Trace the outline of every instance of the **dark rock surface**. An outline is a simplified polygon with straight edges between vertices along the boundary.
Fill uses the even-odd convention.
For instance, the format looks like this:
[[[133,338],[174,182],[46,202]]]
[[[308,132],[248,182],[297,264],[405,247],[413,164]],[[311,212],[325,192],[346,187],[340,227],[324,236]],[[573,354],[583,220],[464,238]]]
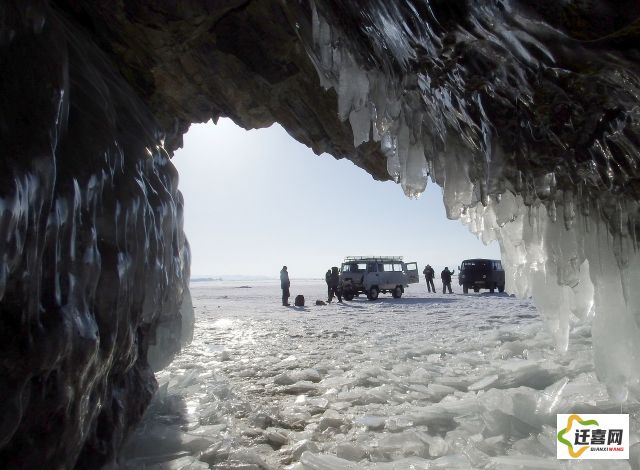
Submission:
[[[527,204],[546,203],[553,218],[560,207],[568,227],[575,216],[574,205],[583,213],[600,213],[613,233],[637,240],[637,203],[640,196],[638,41],[640,4],[630,0],[509,1],[433,0],[316,1],[240,0],[128,1],[16,0],[0,4],[0,221],[0,461],[17,468],[97,468],[112,461],[125,433],[138,421],[156,386],[147,358],[148,344],[164,338],[164,356],[152,356],[158,368],[179,350],[182,292],[188,276],[188,250],[182,231],[182,203],[169,154],[180,146],[189,124],[227,116],[247,129],[279,122],[292,136],[316,151],[348,158],[378,179],[390,179],[386,163],[390,150],[371,140],[355,148],[349,117],[356,123],[363,109],[374,118],[375,131],[397,137],[405,126],[407,143],[426,149],[414,168],[401,168],[394,178],[423,178],[421,163],[441,186],[461,177],[472,183],[472,202],[484,202],[507,190],[522,196]],[[347,94],[364,76],[371,92],[363,105]],[[155,334],[163,324],[169,334]]]
[[[182,230],[182,197],[177,191],[177,173],[160,145],[160,129],[145,106],[102,53],[73,23],[62,18],[37,1],[1,5],[2,30],[0,37],[1,145],[0,174],[0,461],[3,468],[99,468],[112,460],[126,433],[138,422],[157,386],[146,356],[163,321],[173,323],[180,338],[180,306],[183,288],[188,279],[188,250]],[[180,349],[180,342],[163,343],[164,355],[170,357]]]
[[[335,92],[321,90],[317,73],[307,53],[306,46],[300,39],[296,22],[303,21],[306,34],[310,40],[310,11],[307,6],[293,2],[230,0],[214,2],[191,0],[177,2],[136,0],[121,3],[108,0],[92,2],[54,2],[56,7],[63,10],[90,31],[93,39],[110,55],[122,74],[146,103],[168,134],[166,146],[169,151],[182,145],[182,136],[191,122],[203,122],[223,116],[229,117],[244,128],[261,128],[278,122],[297,140],[309,146],[317,153],[327,152],[338,158],[347,157],[379,179],[388,179],[386,160],[375,144],[369,144],[354,150],[350,128],[337,118]]]

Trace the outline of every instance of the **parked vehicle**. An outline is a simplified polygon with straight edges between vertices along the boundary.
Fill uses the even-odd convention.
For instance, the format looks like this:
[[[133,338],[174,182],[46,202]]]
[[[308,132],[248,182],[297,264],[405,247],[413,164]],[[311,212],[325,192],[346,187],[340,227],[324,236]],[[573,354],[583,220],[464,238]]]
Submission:
[[[488,289],[493,293],[496,289],[500,292],[504,292],[505,282],[505,274],[500,260],[482,259],[469,259],[463,261],[459,268],[459,283],[463,288],[463,293],[468,293],[469,289],[473,289],[475,293],[482,289]]]
[[[340,277],[343,299],[350,300],[361,293],[365,293],[370,301],[378,298],[379,293],[385,293],[390,292],[394,298],[400,298],[409,284],[419,282],[418,267],[416,262],[405,263],[400,256],[352,256],[346,257],[341,267]]]

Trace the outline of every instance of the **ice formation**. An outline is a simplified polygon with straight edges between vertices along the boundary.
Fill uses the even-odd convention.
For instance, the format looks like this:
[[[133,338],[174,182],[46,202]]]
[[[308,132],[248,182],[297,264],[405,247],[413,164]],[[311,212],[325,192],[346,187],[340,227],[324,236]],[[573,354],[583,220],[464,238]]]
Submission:
[[[640,84],[636,69],[623,56],[602,60],[587,45],[527,16],[528,9],[517,2],[497,2],[480,6],[466,5],[469,23],[452,32],[445,26],[452,13],[442,6],[378,2],[359,11],[355,5],[345,6],[341,13],[361,22],[357,42],[355,31],[343,28],[349,21],[337,17],[331,1],[311,1],[313,38],[308,50],[324,87],[337,91],[339,117],[351,124],[355,147],[369,140],[379,141],[387,160],[388,172],[410,197],[418,197],[430,179],[442,187],[448,218],[459,218],[485,242],[499,241],[508,277],[507,290],[523,297],[533,296],[555,338],[559,351],[567,351],[570,326],[582,323],[592,324],[598,376],[610,387],[611,394],[623,402],[630,393],[640,398],[640,305],[636,287],[640,274],[640,262],[636,242],[638,205],[633,183],[637,166],[638,92]],[[596,133],[588,138],[573,136],[582,143],[575,149],[558,134],[585,132],[572,122],[579,110],[571,109],[569,84],[587,80],[601,85],[606,96],[594,96],[588,104],[615,96],[623,99],[615,104],[605,102]],[[542,150],[502,126],[520,126],[537,141],[549,144],[549,151],[572,154],[579,162],[572,166],[559,163],[543,174],[533,165],[518,165],[518,157],[546,160]],[[541,84],[550,78],[564,77],[556,82],[550,99],[553,108],[537,109]],[[548,45],[550,38],[574,50],[557,52]],[[593,69],[586,70],[572,62],[579,59],[592,61]],[[618,116],[606,116],[614,106]],[[510,114],[511,122],[496,113]],[[562,130],[555,121],[564,119]]]
[[[247,129],[277,123],[316,152],[350,159],[377,179],[396,179],[410,197],[420,195],[429,178],[442,187],[448,216],[461,219],[486,240],[499,240],[510,277],[507,288],[524,296],[533,295],[561,351],[567,348],[573,325],[593,325],[596,371],[617,400],[639,395],[637,282],[640,270],[637,248],[639,132],[637,28],[640,6],[635,0],[474,2],[357,0],[185,2],[80,2],[65,0],[11,0],[0,3],[0,148],[0,328],[2,332],[0,460],[25,466],[93,467],[112,461],[123,437],[140,417],[156,385],[148,359],[162,368],[180,348],[183,320],[179,312],[188,271],[188,249],[182,231],[182,202],[169,158],[191,123],[227,116]],[[318,389],[314,374],[281,377],[291,393]],[[469,386],[479,389],[498,381],[492,373]],[[440,383],[427,391],[437,397],[456,383]],[[443,455],[443,466],[459,464]],[[344,456],[358,451],[344,446]]]

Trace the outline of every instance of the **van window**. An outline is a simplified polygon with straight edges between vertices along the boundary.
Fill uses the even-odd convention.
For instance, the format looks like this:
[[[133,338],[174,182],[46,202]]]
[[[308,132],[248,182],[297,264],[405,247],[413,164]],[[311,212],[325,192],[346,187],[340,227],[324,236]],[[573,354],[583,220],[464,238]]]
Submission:
[[[493,263],[486,261],[479,260],[476,260],[472,261],[465,261],[461,264],[463,269],[479,270],[484,270],[493,269]]]
[[[413,262],[411,263],[406,264],[406,269],[409,271],[413,270],[417,270],[417,263]]]
[[[386,272],[392,272],[393,270],[393,264],[384,264],[383,267],[383,271]]]
[[[342,267],[342,272],[364,272],[366,269],[366,263],[352,263],[350,264],[343,264]]]
[[[393,266],[393,271],[398,272],[402,272],[402,264],[398,263],[394,263]]]

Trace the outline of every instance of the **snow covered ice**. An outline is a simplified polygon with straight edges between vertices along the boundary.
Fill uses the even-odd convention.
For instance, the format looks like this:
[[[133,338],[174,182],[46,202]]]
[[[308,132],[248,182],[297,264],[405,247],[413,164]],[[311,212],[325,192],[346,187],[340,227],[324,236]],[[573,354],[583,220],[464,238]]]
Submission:
[[[316,299],[326,299],[325,281],[292,281],[291,294],[304,293],[307,304],[305,308],[281,307],[278,281],[251,282],[251,288],[241,288],[246,282],[197,282],[190,285],[197,319],[194,340],[170,366],[157,374],[160,389],[144,419],[125,447],[121,467],[125,469],[286,469],[291,470],[394,469],[548,469],[579,468],[620,469],[639,468],[638,404],[629,400],[622,404],[609,395],[606,386],[596,380],[590,329],[584,326],[572,326],[566,352],[559,350],[532,302],[504,294],[460,294],[449,295],[425,293],[424,284],[412,285],[400,300],[385,296],[372,303],[362,296],[344,304],[314,305]],[[556,461],[555,413],[631,413],[631,461]]]

